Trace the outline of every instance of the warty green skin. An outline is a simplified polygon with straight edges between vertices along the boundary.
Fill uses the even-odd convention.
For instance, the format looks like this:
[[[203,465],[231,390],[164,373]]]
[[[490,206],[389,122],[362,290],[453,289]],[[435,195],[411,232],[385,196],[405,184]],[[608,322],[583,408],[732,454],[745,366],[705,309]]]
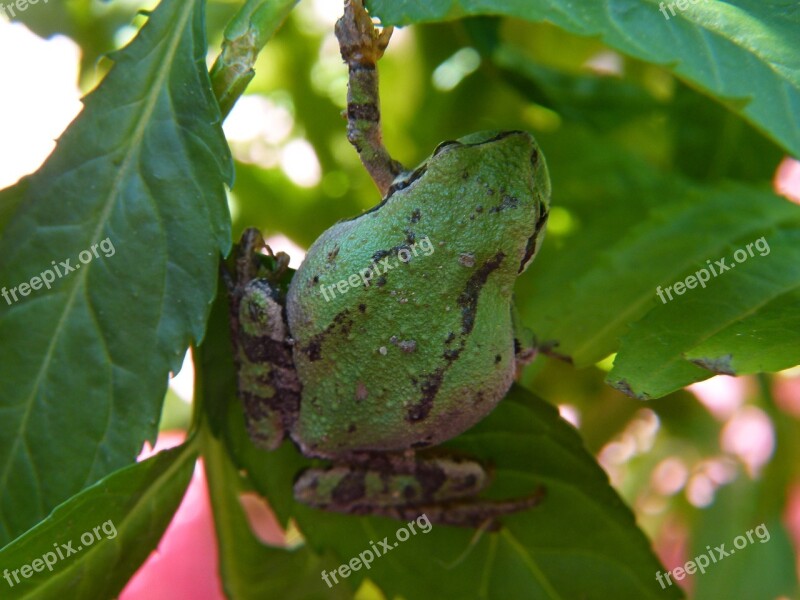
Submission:
[[[435,445],[459,434],[485,417],[507,392],[515,372],[515,347],[511,313],[514,281],[536,253],[541,242],[549,205],[550,185],[544,158],[530,133],[518,132],[483,132],[440,145],[432,157],[411,174],[397,179],[381,204],[362,216],[335,224],[314,243],[292,281],[287,298],[287,313],[296,369],[302,386],[299,413],[289,433],[306,455],[340,459],[363,451],[399,451]],[[365,286],[361,283],[342,293],[334,286],[387,257],[395,267]],[[405,263],[398,261],[398,251],[417,243],[417,252]]]

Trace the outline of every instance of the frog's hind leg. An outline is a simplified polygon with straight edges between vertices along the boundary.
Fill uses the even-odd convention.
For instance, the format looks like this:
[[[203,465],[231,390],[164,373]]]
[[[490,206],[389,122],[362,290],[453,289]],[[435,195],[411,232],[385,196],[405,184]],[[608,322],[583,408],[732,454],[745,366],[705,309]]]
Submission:
[[[398,455],[374,456],[359,465],[337,465],[327,468],[314,468],[304,471],[295,483],[294,492],[297,500],[313,507],[350,514],[385,516],[402,520],[415,519],[425,514],[432,523],[470,527],[487,526],[491,529],[498,529],[497,517],[527,509],[539,504],[544,497],[544,488],[540,488],[529,496],[508,500],[491,500],[475,498],[489,484],[489,476],[483,466],[475,461],[449,457],[409,458]]]

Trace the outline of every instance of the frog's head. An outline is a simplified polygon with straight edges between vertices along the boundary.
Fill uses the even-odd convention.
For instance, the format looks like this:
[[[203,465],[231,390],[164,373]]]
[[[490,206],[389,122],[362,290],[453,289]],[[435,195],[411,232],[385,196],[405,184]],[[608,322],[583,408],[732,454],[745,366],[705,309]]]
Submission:
[[[511,131],[484,131],[471,134],[454,141],[443,142],[438,146],[425,166],[427,170],[446,171],[463,165],[465,176],[475,174],[485,185],[488,193],[496,194],[486,207],[489,212],[502,216],[506,235],[514,238],[527,240],[519,263],[519,273],[523,272],[535,256],[541,244],[549,210],[551,187],[547,166],[544,157],[532,135],[524,131],[515,130]]]

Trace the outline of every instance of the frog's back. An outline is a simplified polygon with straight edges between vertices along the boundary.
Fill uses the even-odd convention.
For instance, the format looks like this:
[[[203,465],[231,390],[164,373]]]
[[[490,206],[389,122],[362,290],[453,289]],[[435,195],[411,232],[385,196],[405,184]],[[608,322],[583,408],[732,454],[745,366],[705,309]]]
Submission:
[[[519,133],[520,139],[509,139],[509,150],[484,154],[480,145],[457,147],[458,156],[447,150],[419,169],[403,189],[392,191],[379,207],[357,218],[334,225],[316,241],[295,277],[289,294],[287,308],[297,370],[303,385],[300,413],[292,435],[311,455],[334,456],[357,450],[396,450],[433,445],[459,434],[485,416],[503,396],[512,382],[515,364],[510,305],[514,281],[537,241],[531,239],[532,225],[543,218],[529,164],[514,163],[530,159],[530,153],[519,152],[519,145],[534,144],[528,135]],[[500,168],[487,168],[486,160],[506,160]]]

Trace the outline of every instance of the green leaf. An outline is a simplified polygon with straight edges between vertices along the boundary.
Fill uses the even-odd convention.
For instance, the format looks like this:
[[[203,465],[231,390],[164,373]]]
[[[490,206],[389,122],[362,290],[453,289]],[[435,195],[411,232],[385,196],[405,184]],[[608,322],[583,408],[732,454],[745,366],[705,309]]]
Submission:
[[[800,289],[796,287],[792,291],[779,295],[773,300],[768,301],[751,314],[743,314],[739,320],[731,323],[720,331],[712,335],[686,352],[686,360],[714,370],[713,365],[726,365],[722,372],[740,374],[780,371],[800,363],[800,348],[798,348],[798,334],[800,334]],[[795,286],[800,285],[800,280],[796,279]],[[793,244],[798,240],[796,235]]]
[[[493,465],[496,478],[489,489],[492,497],[516,497],[532,491],[540,483],[547,488],[547,497],[540,507],[502,519],[506,526],[500,532],[478,534],[471,530],[434,525],[427,533],[421,533],[392,548],[390,556],[376,558],[368,571],[353,572],[346,583],[355,587],[367,576],[390,597],[398,595],[418,599],[454,597],[557,599],[592,598],[644,599],[681,597],[679,590],[662,591],[655,583],[655,571],[662,568],[641,531],[636,528],[633,516],[608,483],[607,476],[587,451],[573,428],[560,419],[554,408],[517,386],[488,418],[446,446]],[[319,552],[332,551],[343,564],[384,538],[394,541],[401,522],[380,518],[347,516],[316,511],[292,502],[291,485],[303,461],[288,443],[275,453],[258,452],[244,437],[241,409],[234,407],[230,431],[236,458],[282,519],[287,511],[296,518],[308,544]]]
[[[225,29],[225,38],[222,51],[216,60],[211,70],[212,85],[219,103],[223,116],[227,115],[255,75],[253,68],[259,53],[280,27],[299,0],[248,0],[237,13]]]
[[[736,113],[719,109],[718,104],[681,83],[675,91],[674,99],[670,106],[669,132],[673,138],[672,165],[683,174],[707,182],[724,179],[730,179],[771,183],[784,154],[780,147],[763,135]]]
[[[273,598],[304,600],[346,598],[352,597],[344,585],[329,590],[320,575],[323,568],[330,569],[335,567],[332,561],[317,556],[306,547],[290,549],[266,546],[254,537],[239,498],[244,486],[228,454],[223,441],[215,439],[207,429],[203,439],[203,453],[219,545],[220,568],[227,597],[239,600]]]
[[[583,368],[619,351],[610,381],[625,392],[654,398],[712,375],[714,371],[752,372],[787,368],[800,361],[796,341],[799,330],[793,303],[800,278],[800,255],[791,241],[800,229],[800,208],[769,192],[732,184],[698,187],[675,176],[665,177],[640,161],[598,144],[597,139],[570,127],[557,134],[570,143],[541,140],[558,191],[544,249],[518,285],[516,298],[526,323],[535,332],[540,343]],[[753,256],[732,270],[711,278],[704,289],[697,287],[663,304],[657,293],[723,257],[731,264],[735,252],[764,237],[772,251],[765,257],[752,245]],[[686,358],[703,361],[708,368],[700,368]],[[575,145],[590,149],[574,154]],[[722,359],[733,353],[733,361]]]
[[[28,182],[28,178],[24,178],[13,186],[0,190],[0,233],[2,233],[8,223],[11,219],[13,215],[19,207],[23,199],[27,189]]]
[[[0,301],[0,339],[15,341],[0,346],[0,542],[11,539],[48,514],[53,507],[93,482],[133,460],[146,438],[154,436],[170,369],[177,371],[190,340],[200,340],[216,287],[218,254],[230,248],[230,222],[223,183],[231,179],[231,162],[206,68],[205,28],[202,1],[163,0],[130,46],[112,56],[115,65],[97,90],[86,98],[84,110],[64,134],[46,164],[31,177],[24,198],[0,241],[0,281],[11,289],[67,259],[76,270],[55,278],[52,288],[34,291],[11,305]]]
[[[588,124],[604,131],[628,123],[634,119],[652,115],[657,108],[663,108],[664,103],[657,100],[645,91],[643,87],[619,78],[588,73],[573,73],[540,64],[527,55],[524,51],[513,44],[503,42],[500,33],[501,19],[494,17],[478,17],[464,20],[464,27],[470,35],[472,43],[484,57],[490,60],[500,76],[523,95],[527,99],[557,112],[569,119]],[[566,43],[574,41],[576,37],[558,31]]]
[[[760,484],[742,477],[734,483],[721,489],[711,507],[698,513],[692,529],[689,559],[710,553],[706,546],[710,546],[712,555],[717,561],[710,564],[705,572],[686,577],[693,580],[696,600],[738,599],[796,597],[798,582],[790,535],[782,523],[780,513],[765,510],[758,499],[766,492]],[[720,555],[716,548],[723,544],[728,556]]]
[[[731,239],[717,238],[715,249],[687,252],[675,268],[682,271],[679,276],[664,280],[664,288],[708,266],[707,260],[714,263],[721,257],[727,257],[726,266],[736,267],[711,278],[705,289],[696,287],[655,308],[633,326],[622,339],[620,349],[607,381],[616,387],[639,398],[658,397],[716,373],[739,374],[786,369],[800,363],[800,347],[797,343],[800,331],[797,313],[800,306],[800,210],[794,207],[780,218],[781,206],[771,214],[762,214],[771,221],[751,222],[760,228],[753,233],[743,233]],[[725,203],[713,202],[709,207],[734,211],[745,207],[739,203],[759,203],[761,209],[770,206],[769,196],[748,195],[734,189],[730,195],[717,197]],[[757,252],[739,264],[731,257],[757,238],[762,237],[769,243],[770,253],[764,256]],[[703,226],[699,216],[694,228]],[[672,227],[680,227],[681,221],[675,220]]]
[[[533,21],[549,21],[573,33],[584,36],[599,36],[611,47],[631,56],[670,68],[676,75],[716,97],[730,108],[737,111],[796,156],[800,156],[800,129],[797,116],[800,112],[800,57],[795,51],[795,41],[800,19],[794,0],[733,0],[729,2],[709,2],[689,3],[686,10],[676,10],[674,16],[665,8],[668,19],[660,12],[657,3],[643,0],[615,0],[610,2],[581,4],[580,8],[553,0],[371,0],[368,4],[372,13],[388,25],[397,25],[446,20],[478,15],[505,15]]]
[[[162,452],[149,459],[116,472],[85,490],[58,507],[49,517],[21,537],[0,550],[0,560],[6,579],[0,583],[4,589],[3,598],[16,599],[110,598],[116,596],[158,543],[182,499],[193,473],[196,455],[191,445],[186,445]]]
[[[614,78],[589,75],[573,75],[551,68],[536,64],[511,45],[503,45],[498,47],[492,56],[494,62],[514,86],[539,104],[556,110],[566,117],[581,122],[585,122],[602,130],[653,113],[661,104],[633,83]]]

